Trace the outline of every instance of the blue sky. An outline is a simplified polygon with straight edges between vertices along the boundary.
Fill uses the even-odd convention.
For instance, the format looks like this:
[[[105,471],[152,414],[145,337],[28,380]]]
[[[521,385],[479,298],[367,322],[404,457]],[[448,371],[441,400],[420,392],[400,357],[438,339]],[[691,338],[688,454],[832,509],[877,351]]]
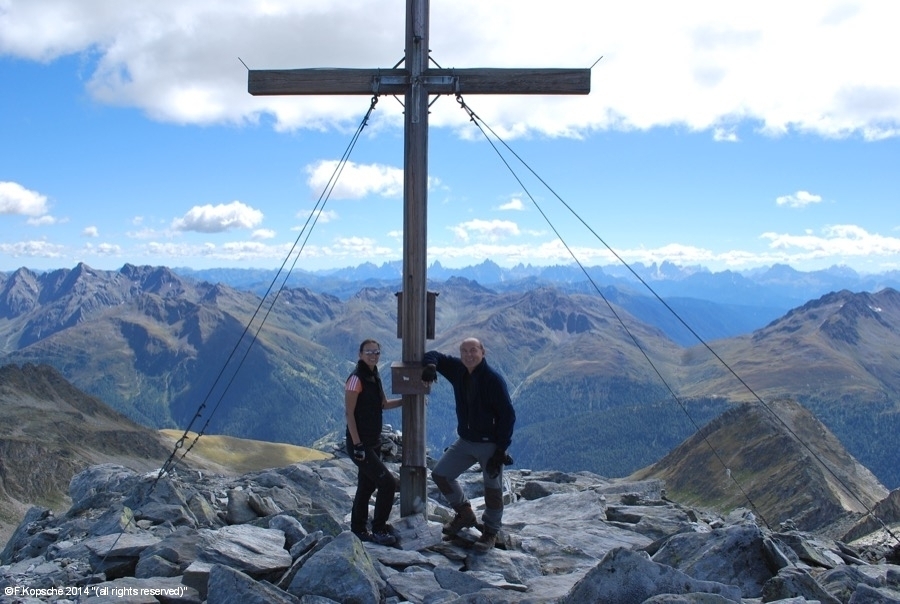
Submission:
[[[703,2],[562,0],[552,3],[525,0],[431,1],[431,57],[443,67],[592,67],[592,92],[585,97],[473,96],[464,100],[552,189],[544,188],[522,165],[514,165],[525,186],[516,181],[451,96],[437,98],[430,117],[428,262],[461,267],[489,258],[502,265],[572,263],[554,228],[582,264],[615,263],[607,246],[628,263],[672,262],[739,271],[783,262],[805,271],[843,264],[864,273],[900,269],[900,52],[894,1]],[[370,102],[363,97],[253,97],[247,93],[247,68],[392,67],[404,57],[404,3],[396,0],[310,1],[0,0],[0,270],[69,268],[80,262],[109,271],[128,264],[180,267],[279,267],[285,260]],[[313,270],[402,259],[402,107],[393,97],[382,97],[324,209],[296,264]]]

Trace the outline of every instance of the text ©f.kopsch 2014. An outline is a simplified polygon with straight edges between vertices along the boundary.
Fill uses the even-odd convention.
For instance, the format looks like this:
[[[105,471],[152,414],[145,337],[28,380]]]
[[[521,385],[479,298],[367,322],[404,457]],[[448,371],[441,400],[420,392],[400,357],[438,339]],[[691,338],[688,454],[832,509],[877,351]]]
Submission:
[[[7,586],[4,590],[4,595],[14,597],[32,597],[36,598],[49,597],[73,598],[97,596],[114,597],[139,596],[152,596],[183,597],[187,588],[182,586],[159,588],[147,587],[111,586],[102,585],[74,586],[48,587],[42,588],[18,586]]]

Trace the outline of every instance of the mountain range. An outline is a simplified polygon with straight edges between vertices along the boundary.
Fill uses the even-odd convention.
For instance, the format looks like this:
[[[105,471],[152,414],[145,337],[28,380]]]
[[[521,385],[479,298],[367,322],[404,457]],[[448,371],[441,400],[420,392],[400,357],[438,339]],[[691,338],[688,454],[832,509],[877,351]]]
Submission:
[[[428,268],[428,280],[438,284],[458,276],[498,291],[521,291],[548,285],[567,292],[596,294],[598,289],[628,300],[630,312],[643,321],[659,326],[675,341],[684,345],[694,345],[697,339],[658,302],[657,297],[663,298],[706,340],[746,333],[779,317],[794,307],[833,291],[876,292],[886,288],[900,289],[900,270],[873,274],[861,274],[846,266],[835,266],[822,270],[803,272],[782,264],[741,272],[728,270],[715,273],[702,266],[680,266],[673,263],[593,266],[583,268],[576,265],[541,266],[521,265],[505,269],[489,259],[478,265],[456,268],[444,267],[437,261]],[[381,264],[365,263],[358,266],[312,272],[296,270],[287,275],[279,271],[225,268],[199,270],[175,268],[176,273],[212,283],[223,283],[261,295],[274,284],[306,288],[347,299],[363,287],[401,287],[402,263],[396,261]]]
[[[453,353],[464,336],[477,335],[486,344],[488,361],[507,378],[519,417],[511,453],[522,468],[593,471],[606,476],[623,476],[654,463],[718,415],[736,405],[763,405],[775,399],[795,399],[815,414],[865,467],[890,489],[900,485],[892,434],[900,432],[897,395],[900,390],[900,299],[894,274],[864,277],[841,268],[808,275],[782,266],[750,275],[681,270],[665,265],[637,272],[654,293],[648,294],[608,269],[587,269],[597,277],[578,279],[576,270],[562,266],[555,281],[548,269],[505,272],[486,262],[468,275],[443,277],[440,266],[431,267],[429,289],[438,292],[436,338],[427,347]],[[0,277],[0,362],[48,364],[78,388],[146,427],[182,429],[301,445],[310,444],[327,432],[343,432],[342,384],[355,362],[358,342],[372,336],[383,344],[382,373],[390,393],[390,361],[400,359],[396,312],[399,281],[361,266],[352,274],[297,274],[279,285],[270,271],[198,271],[126,265],[117,271],[99,271],[82,264],[41,274],[24,268]],[[441,451],[455,436],[451,388],[439,381],[428,398],[427,437],[429,451]],[[394,426],[402,420],[397,410],[385,415]],[[483,282],[470,279],[480,270]]]

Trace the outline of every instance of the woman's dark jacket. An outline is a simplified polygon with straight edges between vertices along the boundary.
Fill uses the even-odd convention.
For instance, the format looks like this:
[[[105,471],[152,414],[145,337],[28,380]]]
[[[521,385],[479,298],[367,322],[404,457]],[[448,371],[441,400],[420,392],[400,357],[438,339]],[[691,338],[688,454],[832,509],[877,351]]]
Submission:
[[[354,416],[358,433],[362,443],[368,446],[376,446],[380,443],[383,421],[383,410],[382,403],[384,395],[382,383],[377,368],[371,369],[364,361],[359,360],[355,369],[348,377],[356,374],[362,383],[362,391],[359,393],[354,411]],[[349,428],[347,428],[346,438],[350,438]]]

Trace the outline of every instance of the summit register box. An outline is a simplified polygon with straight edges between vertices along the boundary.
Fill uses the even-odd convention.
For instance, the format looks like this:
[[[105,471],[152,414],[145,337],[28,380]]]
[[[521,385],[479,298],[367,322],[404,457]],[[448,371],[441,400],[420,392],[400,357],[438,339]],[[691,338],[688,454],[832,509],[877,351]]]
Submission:
[[[409,364],[397,361],[392,363],[391,367],[392,385],[392,393],[401,395],[426,394],[430,394],[430,384],[423,382],[421,378],[423,367],[421,363],[415,363]]]

